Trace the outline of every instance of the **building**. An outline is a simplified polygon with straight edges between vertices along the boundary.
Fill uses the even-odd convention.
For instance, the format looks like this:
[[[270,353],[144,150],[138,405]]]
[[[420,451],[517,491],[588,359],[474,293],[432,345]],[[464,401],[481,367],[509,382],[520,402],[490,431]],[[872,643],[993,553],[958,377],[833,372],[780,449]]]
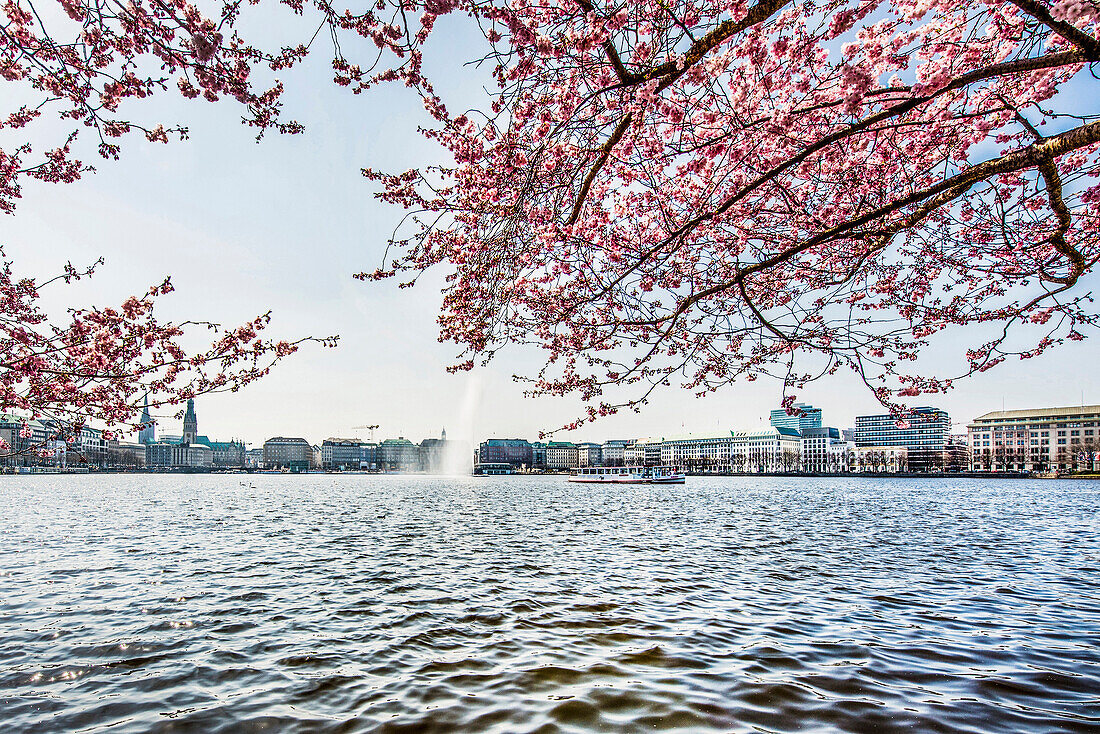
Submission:
[[[623,461],[626,466],[656,466],[662,464],[662,447],[665,439],[660,436],[638,439],[623,449]]]
[[[579,466],[579,462],[578,449],[577,445],[570,442],[552,442],[547,443],[546,454],[547,452],[546,466],[550,469],[571,469]]]
[[[371,442],[365,442],[360,445],[360,451],[359,464],[360,468],[373,471],[379,469],[379,459],[378,444]]]
[[[602,446],[598,443],[585,442],[577,444],[578,460],[578,466],[584,467],[589,466],[602,466]]]
[[[146,444],[121,441],[112,439],[108,442],[106,466],[120,468],[145,468],[146,454]]]
[[[971,465],[969,441],[967,434],[950,434],[944,449],[943,462],[944,471],[955,472],[967,471]]]
[[[844,472],[850,470],[854,457],[854,444],[843,439],[839,429],[831,427],[813,427],[801,431],[800,452],[801,470],[808,472]]]
[[[532,456],[532,461],[531,465],[533,468],[544,469],[547,467],[547,444],[544,442],[531,442]]]
[[[108,442],[104,437],[102,430],[83,426],[73,440],[70,441],[67,451],[67,462],[70,466],[76,463],[101,467],[106,465],[108,460]]]
[[[41,421],[27,418],[12,414],[0,414],[0,463],[6,466],[37,466],[54,464],[57,459],[57,448],[52,445],[58,443],[65,447],[65,442],[52,441],[58,434],[57,430]]]
[[[378,447],[378,462],[381,470],[392,472],[414,472],[419,471],[421,467],[419,446],[402,437],[395,439],[387,439],[381,442]]]
[[[971,469],[979,471],[997,471],[1022,470],[1039,472],[1081,470],[1096,470],[1100,464],[1100,405],[1047,408],[991,412],[974,419],[968,426]]]
[[[263,448],[263,466],[267,469],[288,469],[294,471],[303,471],[309,469],[312,462],[313,448],[309,442],[303,438],[289,437],[274,437],[265,441]]]
[[[633,445],[634,440],[609,440],[602,443],[601,450],[602,461],[604,466],[624,466],[624,453],[625,447]]]
[[[177,457],[174,453],[174,449],[180,446],[180,444],[163,441],[146,444],[146,467],[152,470],[159,469],[166,469],[177,466],[175,460]]]
[[[856,447],[878,447],[901,446],[907,449],[908,468],[912,471],[924,471],[943,470],[946,461],[945,455],[951,423],[948,413],[937,408],[927,407],[912,408],[904,420],[890,414],[856,416]]]
[[[806,403],[796,403],[791,406],[792,414],[783,408],[770,411],[770,423],[772,427],[791,429],[801,432],[812,428],[820,428],[822,424],[822,410]]]
[[[357,470],[361,468],[363,442],[357,439],[339,438],[326,438],[321,445],[321,468],[327,471],[334,471]]]
[[[516,468],[524,468],[534,466],[532,446],[528,441],[520,439],[488,439],[480,444],[478,455],[478,464],[509,464]]]
[[[857,446],[854,451],[853,471],[859,472],[882,473],[896,473],[908,470],[908,450],[903,446]]]
[[[144,395],[144,404],[141,416],[141,428],[139,432],[139,443],[145,445],[156,442],[156,436],[155,422],[150,414],[149,408],[148,393]]]
[[[197,436],[197,442],[207,446],[212,449],[212,462],[214,467],[231,468],[239,468],[245,466],[247,449],[243,442],[235,440],[226,442],[212,441],[205,436]]]
[[[727,431],[715,434],[689,435],[668,438],[661,445],[660,464],[682,467],[694,471],[729,471],[734,432]]]
[[[169,443],[163,441],[146,445],[146,467],[150,469],[173,469],[207,470],[213,467],[213,452],[211,448],[203,444]]]
[[[245,460],[245,465],[250,468],[262,468],[263,464],[263,448],[255,448],[246,451]]]
[[[773,428],[732,432],[732,439],[730,460],[732,470],[752,473],[796,471],[800,468],[800,452],[801,436],[797,430],[792,428]]]

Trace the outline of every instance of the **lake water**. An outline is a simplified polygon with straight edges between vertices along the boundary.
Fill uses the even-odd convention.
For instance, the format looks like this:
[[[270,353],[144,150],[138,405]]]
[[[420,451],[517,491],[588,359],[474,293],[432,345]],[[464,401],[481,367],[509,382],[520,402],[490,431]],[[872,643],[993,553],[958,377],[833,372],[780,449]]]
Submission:
[[[1040,732],[1100,730],[1100,482],[698,478],[676,487],[570,485],[561,477],[167,476],[0,477],[0,729],[6,732],[283,731],[475,732],[798,731]]]

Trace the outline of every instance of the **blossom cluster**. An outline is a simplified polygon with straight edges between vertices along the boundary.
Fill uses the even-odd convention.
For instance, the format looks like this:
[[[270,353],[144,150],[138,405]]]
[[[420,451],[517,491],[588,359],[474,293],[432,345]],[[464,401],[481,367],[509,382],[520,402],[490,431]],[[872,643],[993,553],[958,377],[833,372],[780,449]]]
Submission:
[[[95,266],[80,271],[70,264],[62,274],[47,281],[15,277],[10,260],[0,263],[0,412],[41,419],[58,428],[51,440],[70,440],[86,423],[101,423],[121,431],[141,429],[138,415],[147,394],[151,408],[172,406],[201,394],[237,390],[267,374],[274,364],[295,352],[303,341],[266,340],[262,334],[271,319],[267,313],[232,329],[208,323],[160,321],[155,314],[155,301],[173,290],[168,279],[141,295],[130,297],[117,307],[71,309],[64,319],[51,318],[40,305],[42,289],[91,275]],[[186,335],[192,329],[207,329],[213,337],[204,350],[187,351],[182,344],[194,341]],[[26,424],[20,437],[28,437]]]
[[[823,374],[853,369],[883,404],[948,389],[962,376],[990,369],[1012,355],[1029,359],[1068,339],[1079,339],[1098,321],[1091,297],[1079,284],[1100,258],[1100,120],[1067,108],[1059,90],[1071,82],[1098,91],[1089,66],[1100,61],[1096,4],[1092,1],[896,0],[609,2],[515,2],[461,6],[479,19],[494,50],[497,86],[488,109],[453,116],[425,79],[401,66],[407,83],[420,89],[439,126],[426,134],[446,149],[453,166],[391,174],[368,170],[385,200],[417,212],[415,223],[394,235],[402,258],[365,278],[414,273],[444,262],[454,267],[440,320],[443,336],[465,349],[455,368],[466,370],[510,341],[531,343],[546,349],[546,368],[529,380],[534,393],[576,393],[591,406],[576,424],[644,401],[653,389],[673,382],[702,394],[736,380],[775,374],[792,390]],[[932,376],[915,369],[920,353],[971,326],[956,374]],[[605,398],[625,385],[638,388],[621,403]],[[434,24],[433,11],[424,7],[425,28]]]

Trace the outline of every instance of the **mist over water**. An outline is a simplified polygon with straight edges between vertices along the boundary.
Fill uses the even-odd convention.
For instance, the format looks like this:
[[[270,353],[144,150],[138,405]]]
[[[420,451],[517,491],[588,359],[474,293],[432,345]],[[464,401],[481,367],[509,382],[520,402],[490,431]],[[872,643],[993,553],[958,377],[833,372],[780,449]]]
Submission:
[[[472,444],[464,439],[450,441],[445,445],[439,474],[453,477],[471,475],[474,465]],[[477,407],[481,394],[481,379],[476,373],[470,373],[467,377],[460,407],[458,428],[462,436],[468,437],[476,435],[475,422]]]
[[[1100,484],[1088,482],[738,478],[692,478],[678,487],[573,485],[561,477],[456,478],[384,476],[166,476],[0,477],[5,509],[0,515],[0,717],[3,732],[266,731],[492,732],[785,731],[1100,731]]]

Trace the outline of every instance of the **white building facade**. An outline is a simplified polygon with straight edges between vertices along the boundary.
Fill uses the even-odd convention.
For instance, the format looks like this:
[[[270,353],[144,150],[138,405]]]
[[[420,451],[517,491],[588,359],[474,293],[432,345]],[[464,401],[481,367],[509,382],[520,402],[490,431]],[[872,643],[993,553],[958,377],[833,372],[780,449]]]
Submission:
[[[843,439],[838,428],[820,427],[801,430],[800,450],[801,471],[831,473],[850,471],[854,458],[854,443]]]
[[[795,429],[771,427],[749,431],[736,431],[732,433],[731,460],[732,470],[754,473],[795,471],[799,470],[801,437]]]
[[[669,438],[661,445],[661,464],[675,466],[698,471],[729,471],[731,453],[734,441],[734,435],[731,431],[715,434],[690,435]]]
[[[634,440],[608,440],[603,443],[601,447],[601,457],[603,466],[623,466],[625,462],[625,448],[634,444]]]
[[[548,442],[546,449],[546,466],[550,469],[571,469],[579,466],[579,454],[577,445],[570,442]]]
[[[577,444],[578,458],[578,466],[584,467],[589,466],[602,466],[602,447],[600,443],[586,442]]]
[[[856,472],[867,473],[895,473],[908,470],[908,449],[903,446],[861,446],[855,448],[852,470]]]

